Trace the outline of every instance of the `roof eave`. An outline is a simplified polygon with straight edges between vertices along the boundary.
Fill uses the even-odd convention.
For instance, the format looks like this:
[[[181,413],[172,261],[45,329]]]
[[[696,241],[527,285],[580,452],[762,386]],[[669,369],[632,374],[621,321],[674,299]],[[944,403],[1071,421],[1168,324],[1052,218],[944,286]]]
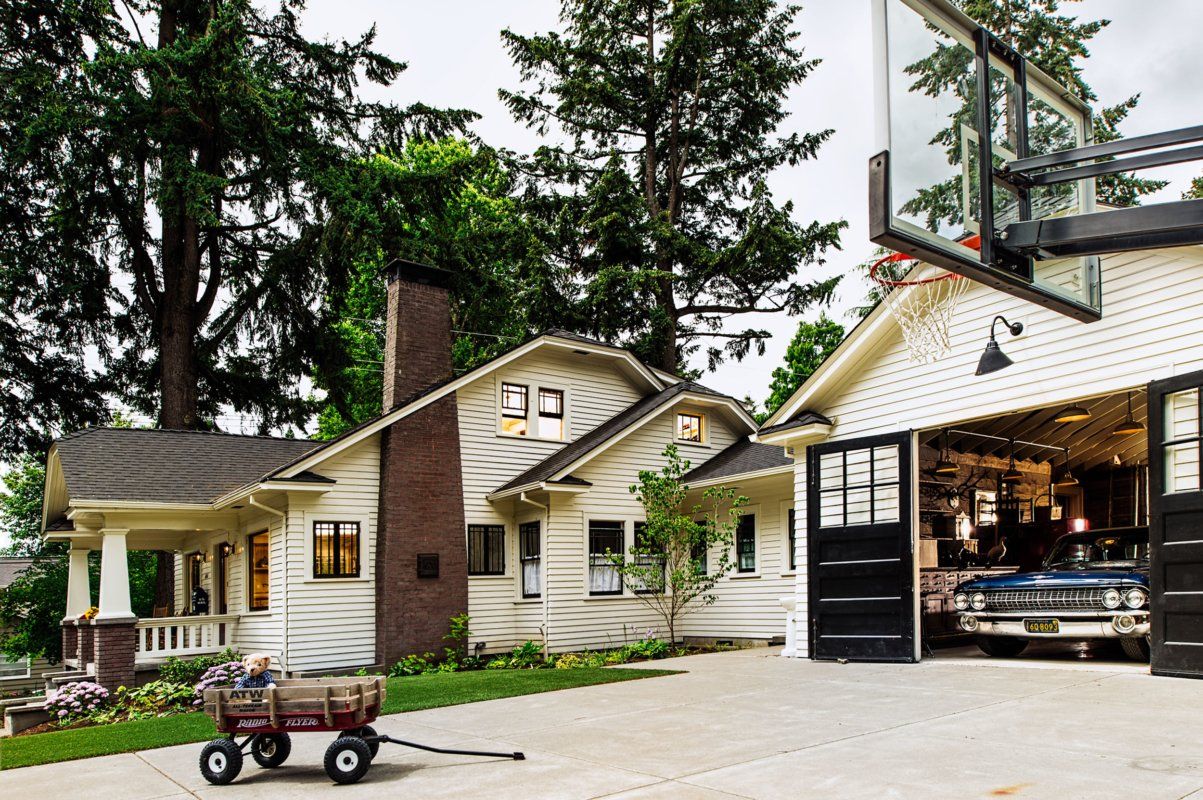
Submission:
[[[766,434],[756,434],[751,437],[752,441],[762,444],[786,447],[795,447],[801,445],[807,445],[827,439],[833,426],[829,424],[817,423],[818,422]]]
[[[790,464],[781,466],[726,475],[705,479],[692,481],[684,478],[690,489],[705,488],[721,485],[729,485],[735,482],[744,481],[774,476],[791,474],[794,470],[794,466]]]

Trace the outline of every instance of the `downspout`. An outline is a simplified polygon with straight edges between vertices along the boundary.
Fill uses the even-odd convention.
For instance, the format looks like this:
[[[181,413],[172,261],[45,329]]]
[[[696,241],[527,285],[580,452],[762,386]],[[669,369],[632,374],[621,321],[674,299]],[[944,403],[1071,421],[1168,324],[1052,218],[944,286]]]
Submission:
[[[248,505],[278,517],[281,521],[281,532],[283,537],[282,548],[282,557],[285,562],[281,565],[283,578],[281,599],[282,605],[281,660],[280,668],[282,673],[287,673],[289,651],[288,646],[288,633],[289,629],[288,614],[288,597],[289,573],[287,561],[288,548],[287,543],[287,513],[268,505],[259,502],[254,494],[250,494],[247,499]],[[244,582],[249,576],[244,576]],[[269,566],[270,564],[270,550],[269,552]]]
[[[541,602],[544,659],[548,658],[550,641],[549,631],[550,580],[549,582],[550,560],[547,553],[547,544],[550,532],[550,495],[547,505],[539,503],[528,498],[526,492],[522,492],[519,496],[519,500],[543,510],[543,517],[541,551],[542,575]],[[518,579],[521,583],[521,574]]]

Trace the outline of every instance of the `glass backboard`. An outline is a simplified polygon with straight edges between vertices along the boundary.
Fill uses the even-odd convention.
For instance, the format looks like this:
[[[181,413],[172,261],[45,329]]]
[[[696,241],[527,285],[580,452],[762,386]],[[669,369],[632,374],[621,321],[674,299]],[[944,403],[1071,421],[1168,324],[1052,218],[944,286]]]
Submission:
[[[886,156],[875,164],[885,170],[879,199],[872,199],[874,241],[1082,319],[1098,319],[1102,307],[1098,257],[1037,261],[1009,252],[998,234],[1013,222],[1087,213],[1094,211],[1094,179],[1024,189],[985,174],[981,154],[988,144],[991,171],[1022,158],[1083,146],[1091,142],[1091,112],[1089,107],[945,0],[873,0],[874,12],[879,150]],[[983,203],[982,189],[989,184],[989,203]]]

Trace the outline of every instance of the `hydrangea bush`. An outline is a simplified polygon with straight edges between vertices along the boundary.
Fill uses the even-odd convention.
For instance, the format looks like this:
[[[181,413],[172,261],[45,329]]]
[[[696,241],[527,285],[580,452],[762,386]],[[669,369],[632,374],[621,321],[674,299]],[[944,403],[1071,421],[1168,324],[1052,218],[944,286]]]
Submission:
[[[46,706],[53,719],[61,723],[69,723],[96,711],[109,701],[109,692],[101,685],[90,682],[72,682],[64,685],[47,697]]]
[[[194,688],[196,695],[193,705],[203,705],[203,694],[206,689],[221,688],[230,686],[240,678],[246,675],[246,669],[240,661],[231,661],[215,665],[206,670]]]

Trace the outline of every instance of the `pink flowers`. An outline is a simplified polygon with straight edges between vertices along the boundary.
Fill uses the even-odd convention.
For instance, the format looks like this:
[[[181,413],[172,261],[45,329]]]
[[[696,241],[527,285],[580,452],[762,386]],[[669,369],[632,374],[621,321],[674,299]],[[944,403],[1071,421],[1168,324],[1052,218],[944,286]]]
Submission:
[[[104,687],[92,682],[72,682],[64,685],[47,697],[46,708],[60,723],[71,722],[80,717],[103,706],[109,699],[109,693]]]
[[[197,698],[192,705],[203,705],[203,694],[206,689],[226,687],[231,685],[246,673],[245,665],[238,661],[232,661],[210,667],[201,677],[200,681],[194,687]]]

